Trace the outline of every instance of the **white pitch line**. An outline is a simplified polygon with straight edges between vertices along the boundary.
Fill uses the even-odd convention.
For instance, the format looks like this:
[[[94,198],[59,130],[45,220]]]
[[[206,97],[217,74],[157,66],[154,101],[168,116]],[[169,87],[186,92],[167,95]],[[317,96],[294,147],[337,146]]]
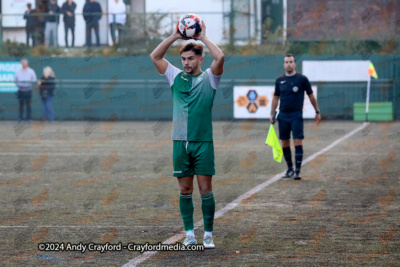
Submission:
[[[215,219],[220,217],[224,215],[229,211],[233,209],[237,206],[244,200],[250,197],[264,188],[275,182],[279,180],[285,172],[283,172],[276,175],[272,178],[258,185],[240,196],[215,213]],[[302,166],[303,165],[314,159],[319,155],[329,150],[341,142],[367,126],[369,124],[364,122],[361,126],[350,132],[344,136],[338,139],[331,144],[319,151],[310,156],[302,162]],[[150,252],[145,252],[139,256],[131,260],[127,263],[122,266],[124,267],[134,267],[145,261],[157,253],[159,251],[148,251]],[[185,237],[185,232],[184,230],[161,243],[168,244],[172,244],[177,242]],[[194,224],[194,230],[203,225],[203,220],[202,219]]]
[[[362,125],[352,131],[340,138],[336,140],[331,144],[320,151],[315,153],[307,158],[307,159],[303,161],[302,165],[303,165],[314,159],[321,154],[329,150],[333,147],[335,146],[342,141],[346,139],[352,135],[366,127],[369,123],[368,122],[364,122]]]

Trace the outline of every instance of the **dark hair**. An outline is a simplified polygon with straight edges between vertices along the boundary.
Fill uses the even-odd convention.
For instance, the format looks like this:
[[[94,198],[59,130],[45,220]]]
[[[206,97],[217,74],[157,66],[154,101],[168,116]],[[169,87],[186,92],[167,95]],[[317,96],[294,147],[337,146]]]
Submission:
[[[197,55],[202,56],[203,52],[203,44],[193,43],[192,42],[187,44],[180,49],[180,54],[184,53],[182,52],[192,51]]]
[[[285,57],[293,57],[294,58],[294,62],[296,62],[296,59],[293,54],[289,53],[288,55],[287,53]]]

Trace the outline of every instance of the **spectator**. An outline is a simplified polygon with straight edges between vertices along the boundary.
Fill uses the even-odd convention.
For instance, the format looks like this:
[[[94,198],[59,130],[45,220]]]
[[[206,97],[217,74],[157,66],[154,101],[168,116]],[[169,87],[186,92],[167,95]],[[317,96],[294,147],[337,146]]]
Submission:
[[[32,39],[32,46],[35,46],[35,39],[34,37],[36,24],[37,22],[35,17],[34,16],[35,11],[36,10],[32,9],[32,4],[30,3],[27,4],[28,9],[25,13],[23,18],[26,19],[26,45],[29,46],[29,39]]]
[[[51,0],[48,6],[48,12],[46,16],[45,38],[45,45],[48,46],[56,46],[57,44],[57,32],[58,18],[60,11],[60,9],[56,2],[56,0]]]
[[[109,4],[108,12],[109,16],[108,18],[111,31],[111,36],[113,41],[113,45],[122,44],[122,41],[121,43],[123,37],[124,27],[126,20],[126,7],[125,3],[121,0],[111,0]],[[115,36],[115,34],[118,29],[118,43]]]
[[[99,32],[99,20],[100,20],[102,16],[102,12],[101,5],[97,2],[94,0],[90,0],[84,4],[83,13],[84,19],[86,23],[86,46],[91,47],[91,30],[93,27],[95,32],[96,38],[96,45],[100,47]]]
[[[67,48],[68,46],[68,29],[72,30],[71,31],[72,37],[72,42],[71,47],[74,47],[74,41],[75,37],[74,33],[75,25],[75,14],[74,14],[76,7],[76,3],[72,0],[68,0],[62,5],[61,12],[62,12],[64,16],[63,18],[64,22],[65,36],[65,43]]]
[[[56,86],[55,81],[55,76],[53,70],[48,66],[43,69],[43,75],[41,79],[38,83],[40,90],[41,101],[43,105],[43,115],[42,120],[47,120],[51,122],[54,120],[54,114],[52,105],[53,93],[55,89]]]
[[[46,6],[42,3],[41,3],[36,10],[35,14],[34,15],[36,19],[36,27],[34,35],[35,35],[35,44],[38,45],[38,44],[43,45],[44,43],[45,28],[46,24],[45,13],[47,12],[46,10]]]
[[[24,103],[27,108],[27,118],[28,122],[31,122],[31,110],[32,88],[33,84],[36,83],[37,79],[35,72],[28,66],[28,59],[22,59],[21,61],[22,69],[18,70],[15,75],[14,81],[18,88],[17,94],[19,102],[19,122],[23,121],[23,115]]]

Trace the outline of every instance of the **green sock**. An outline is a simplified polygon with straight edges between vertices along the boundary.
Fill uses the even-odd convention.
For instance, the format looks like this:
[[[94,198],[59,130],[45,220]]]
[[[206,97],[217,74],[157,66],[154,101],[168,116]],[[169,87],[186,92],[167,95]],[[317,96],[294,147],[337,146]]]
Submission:
[[[202,201],[202,208],[204,224],[204,230],[208,232],[212,232],[213,231],[213,227],[215,210],[215,202],[213,194],[213,192],[210,193],[206,195],[201,195]]]
[[[194,208],[192,198],[192,193],[188,194],[180,194],[180,198],[179,202],[181,217],[182,217],[185,231],[193,230],[194,229],[193,216]]]

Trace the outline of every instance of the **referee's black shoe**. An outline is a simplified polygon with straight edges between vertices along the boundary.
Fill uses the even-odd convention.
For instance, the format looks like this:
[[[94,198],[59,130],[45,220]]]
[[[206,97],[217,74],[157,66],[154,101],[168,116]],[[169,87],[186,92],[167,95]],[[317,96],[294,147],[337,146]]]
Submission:
[[[290,168],[290,170],[289,168],[284,176],[281,177],[284,178],[292,178],[294,175],[295,174],[292,168]]]
[[[294,173],[294,180],[301,180],[300,170],[296,170]]]

